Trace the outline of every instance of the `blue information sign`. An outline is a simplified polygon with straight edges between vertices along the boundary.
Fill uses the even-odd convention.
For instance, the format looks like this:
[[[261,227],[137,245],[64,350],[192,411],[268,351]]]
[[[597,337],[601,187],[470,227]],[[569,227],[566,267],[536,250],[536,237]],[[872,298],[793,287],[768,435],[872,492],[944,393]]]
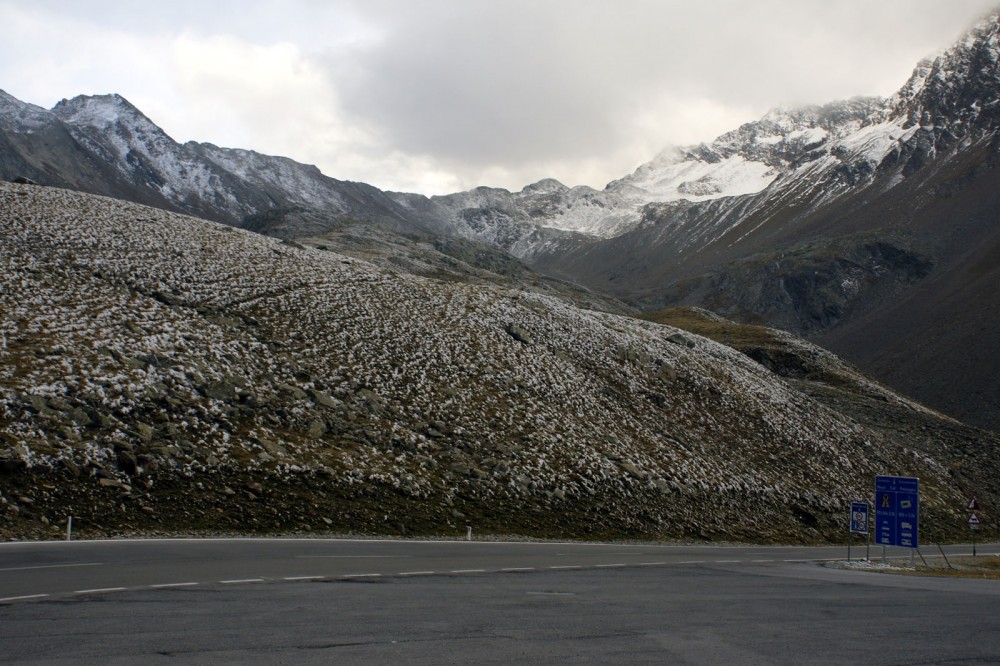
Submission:
[[[875,486],[875,540],[878,544],[912,548],[918,548],[919,482],[917,478],[905,477],[877,476]]]
[[[869,534],[869,505],[865,502],[852,502],[851,507],[850,532],[856,533]]]

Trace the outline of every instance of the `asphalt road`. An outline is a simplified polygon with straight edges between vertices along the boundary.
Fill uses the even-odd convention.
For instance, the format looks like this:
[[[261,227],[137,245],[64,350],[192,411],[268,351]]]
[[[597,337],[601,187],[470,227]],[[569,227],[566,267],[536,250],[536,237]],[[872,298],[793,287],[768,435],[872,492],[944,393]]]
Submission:
[[[796,663],[829,663],[847,658],[859,663],[991,663],[1000,661],[1000,638],[996,617],[1000,607],[1000,582],[920,578],[837,570],[818,566],[817,560],[844,558],[847,548],[738,547],[395,541],[273,540],[165,540],[0,544],[0,661],[19,663],[381,663]],[[997,552],[994,546],[979,546],[980,554]]]

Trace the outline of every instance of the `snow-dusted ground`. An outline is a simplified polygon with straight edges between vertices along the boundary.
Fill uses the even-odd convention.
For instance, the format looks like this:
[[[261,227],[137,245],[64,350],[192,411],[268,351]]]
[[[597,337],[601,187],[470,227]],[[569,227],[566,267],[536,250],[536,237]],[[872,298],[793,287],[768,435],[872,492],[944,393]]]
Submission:
[[[816,402],[761,366],[729,348],[661,325],[585,310],[536,294],[387,274],[364,262],[141,206],[48,188],[0,184],[0,458],[37,469],[59,468],[66,461],[133,496],[151,492],[166,473],[197,483],[209,470],[250,470],[280,478],[321,473],[339,487],[380,488],[445,511],[461,498],[477,507],[531,505],[557,514],[596,506],[598,525],[613,521],[671,535],[717,530],[744,535],[794,533],[799,520],[786,510],[791,502],[825,525],[887,467],[919,475],[943,503],[954,493],[943,464],[882,437]]]

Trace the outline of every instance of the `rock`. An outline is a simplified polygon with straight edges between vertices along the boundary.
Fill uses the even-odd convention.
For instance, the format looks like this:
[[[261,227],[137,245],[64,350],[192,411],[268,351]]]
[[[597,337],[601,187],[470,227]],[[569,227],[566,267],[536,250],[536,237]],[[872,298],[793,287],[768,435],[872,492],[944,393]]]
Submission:
[[[106,478],[102,477],[98,479],[98,484],[103,487],[111,487],[120,488],[124,485],[121,482],[114,478]]]
[[[27,398],[32,409],[39,414],[49,415],[55,412],[49,405],[48,401],[44,396],[36,395],[28,395]]]
[[[675,333],[667,337],[667,341],[680,346],[684,346],[688,348],[695,348],[695,343],[691,340],[685,336],[679,333]]]
[[[277,385],[278,392],[282,394],[283,397],[289,398],[295,400],[306,400],[309,396],[305,391],[298,387],[285,383]]]
[[[170,292],[162,291],[158,291],[153,293],[153,298],[162,303],[171,307],[176,307],[184,304],[184,300],[179,296]]]
[[[236,402],[238,399],[237,383],[231,378],[225,378],[219,381],[207,383],[199,388],[200,392],[206,397],[213,400],[217,400],[225,402]]]
[[[120,450],[117,455],[119,468],[123,471],[131,476],[137,475],[142,472],[136,455],[129,450]]]
[[[69,416],[74,422],[83,427],[89,427],[95,423],[95,421],[87,411],[81,408],[74,408],[69,411]]]
[[[263,493],[263,486],[258,482],[249,482],[244,485],[245,489],[259,496]]]
[[[64,459],[60,461],[63,468],[71,479],[78,479],[81,475],[81,471],[78,465],[70,459]]]
[[[260,439],[259,443],[267,452],[273,456],[287,455],[287,451],[285,447],[268,439]]]
[[[333,398],[327,394],[317,390],[309,390],[308,393],[309,397],[313,400],[313,402],[320,406],[334,409],[338,406],[338,402]]]
[[[517,341],[529,346],[534,344],[533,340],[529,333],[524,328],[518,324],[512,322],[507,324],[505,329],[507,333]]]
[[[141,422],[135,422],[135,431],[137,435],[143,442],[148,443],[152,441],[154,433],[153,427],[148,424]]]
[[[327,431],[327,427],[323,420],[318,418],[312,420],[309,425],[306,434],[313,439],[320,439]]]
[[[676,380],[678,376],[677,371],[672,367],[658,360],[655,376],[660,380],[668,383]]]
[[[38,183],[24,176],[16,176],[12,181],[13,183],[18,184],[29,185],[33,185],[37,186]]]

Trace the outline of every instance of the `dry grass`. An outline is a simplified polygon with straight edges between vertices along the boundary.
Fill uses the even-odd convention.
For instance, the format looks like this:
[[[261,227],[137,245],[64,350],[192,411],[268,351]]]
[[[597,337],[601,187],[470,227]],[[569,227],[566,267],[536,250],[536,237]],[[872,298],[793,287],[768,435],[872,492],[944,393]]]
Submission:
[[[1000,555],[988,554],[976,556],[953,556],[946,559],[942,557],[929,557],[917,561],[915,568],[896,564],[881,564],[880,558],[874,556],[869,563],[858,562],[852,568],[878,573],[915,576],[925,576],[987,580],[1000,580]]]

